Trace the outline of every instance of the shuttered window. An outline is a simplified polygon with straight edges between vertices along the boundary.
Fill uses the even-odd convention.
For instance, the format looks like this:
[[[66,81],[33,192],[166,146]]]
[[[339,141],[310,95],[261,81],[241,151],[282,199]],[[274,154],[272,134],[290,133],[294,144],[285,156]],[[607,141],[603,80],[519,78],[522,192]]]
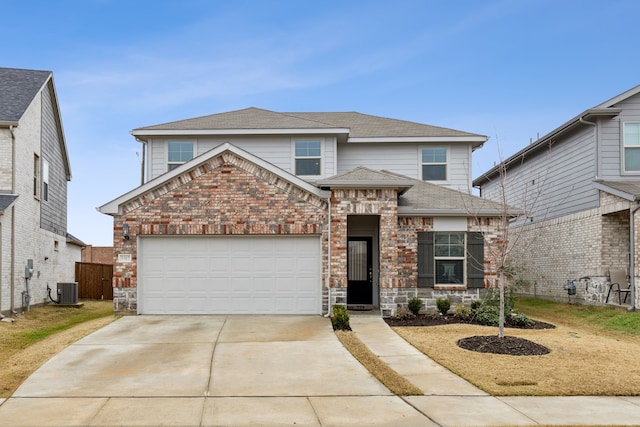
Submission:
[[[481,233],[420,232],[418,235],[418,287],[428,288],[437,285],[456,284],[465,285],[469,288],[484,288],[484,239]]]

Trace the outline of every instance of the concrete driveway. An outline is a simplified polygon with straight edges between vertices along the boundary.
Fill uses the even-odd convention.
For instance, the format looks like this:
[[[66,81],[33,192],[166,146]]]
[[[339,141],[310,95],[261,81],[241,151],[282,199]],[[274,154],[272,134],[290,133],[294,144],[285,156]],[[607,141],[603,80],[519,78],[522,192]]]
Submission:
[[[339,342],[333,333],[329,320],[318,316],[131,316],[122,318],[67,348],[36,371],[0,408],[0,424],[16,426],[103,426],[112,425],[135,426],[203,426],[294,425],[298,426],[401,425],[434,425],[428,418],[391,393],[359,364]]]

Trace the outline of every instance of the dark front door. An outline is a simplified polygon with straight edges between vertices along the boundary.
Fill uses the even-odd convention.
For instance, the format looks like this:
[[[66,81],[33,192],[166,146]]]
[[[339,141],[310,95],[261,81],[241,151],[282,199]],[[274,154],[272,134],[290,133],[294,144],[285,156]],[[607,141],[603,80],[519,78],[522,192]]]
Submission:
[[[348,280],[347,297],[347,304],[356,305],[369,305],[373,304],[373,287],[372,280],[373,276],[372,265],[372,237],[349,237],[347,251],[347,276]]]

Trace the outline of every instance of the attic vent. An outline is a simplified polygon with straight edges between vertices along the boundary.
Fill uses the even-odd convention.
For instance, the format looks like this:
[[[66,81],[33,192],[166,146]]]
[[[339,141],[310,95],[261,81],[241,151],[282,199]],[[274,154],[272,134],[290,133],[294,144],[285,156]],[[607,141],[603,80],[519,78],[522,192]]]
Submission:
[[[76,281],[71,283],[57,283],[57,291],[59,298],[59,304],[63,304],[67,305],[72,304],[78,304],[78,284]]]

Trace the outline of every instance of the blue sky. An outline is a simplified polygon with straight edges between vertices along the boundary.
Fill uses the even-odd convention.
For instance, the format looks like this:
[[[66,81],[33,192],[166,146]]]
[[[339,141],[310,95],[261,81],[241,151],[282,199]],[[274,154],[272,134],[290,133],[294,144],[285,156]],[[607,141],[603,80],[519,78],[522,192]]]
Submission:
[[[254,106],[277,111],[354,111],[446,127],[490,136],[490,140],[473,155],[474,177],[528,144],[583,111],[640,84],[640,66],[638,22],[640,2],[633,0],[440,0],[351,1],[77,0],[22,0],[3,3],[0,38],[3,42],[0,66],[54,71],[73,176],[69,186],[68,231],[87,243],[99,246],[112,245],[111,217],[98,213],[95,208],[137,186],[140,180],[139,145],[129,133],[134,128]]]

